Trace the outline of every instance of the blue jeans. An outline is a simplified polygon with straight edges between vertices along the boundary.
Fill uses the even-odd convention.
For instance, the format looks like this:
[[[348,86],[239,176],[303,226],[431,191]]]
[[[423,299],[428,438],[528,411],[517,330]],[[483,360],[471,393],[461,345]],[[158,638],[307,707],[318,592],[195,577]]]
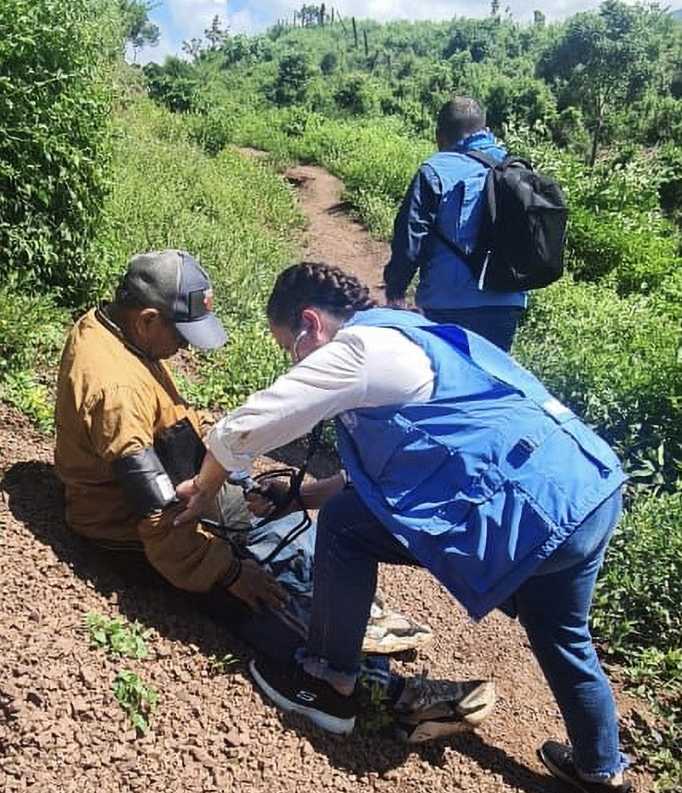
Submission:
[[[573,747],[576,765],[583,773],[603,777],[617,773],[625,764],[619,749],[617,714],[612,692],[600,665],[589,633],[588,618],[595,582],[610,537],[620,516],[622,497],[619,489],[589,516],[573,534],[515,594],[514,602],[534,653],[562,712]],[[310,659],[321,659],[334,676],[357,674],[363,637],[377,580],[378,563],[417,565],[406,549],[384,528],[364,505],[353,489],[349,488],[331,499],[320,512],[315,552],[314,597],[306,653]]]
[[[425,316],[432,321],[442,324],[456,324],[485,338],[506,352],[510,352],[518,324],[524,312],[523,308],[512,306],[484,306],[479,308],[461,309],[424,309]]]

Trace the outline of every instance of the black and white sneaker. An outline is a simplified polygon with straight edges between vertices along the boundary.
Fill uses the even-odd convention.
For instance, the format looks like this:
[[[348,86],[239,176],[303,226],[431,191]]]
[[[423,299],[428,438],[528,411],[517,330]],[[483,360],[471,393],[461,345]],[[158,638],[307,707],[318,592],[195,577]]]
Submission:
[[[538,751],[538,756],[541,761],[554,776],[572,786],[583,793],[635,793],[632,783],[625,781],[616,785],[606,782],[593,782],[585,781],[579,774],[574,764],[572,750],[570,746],[553,741],[546,741]]]
[[[276,706],[285,711],[303,715],[324,730],[337,734],[347,734],[353,731],[357,710],[355,695],[344,696],[339,693],[328,683],[306,673],[300,665],[280,665],[264,659],[253,660],[249,664],[250,671],[257,686]]]

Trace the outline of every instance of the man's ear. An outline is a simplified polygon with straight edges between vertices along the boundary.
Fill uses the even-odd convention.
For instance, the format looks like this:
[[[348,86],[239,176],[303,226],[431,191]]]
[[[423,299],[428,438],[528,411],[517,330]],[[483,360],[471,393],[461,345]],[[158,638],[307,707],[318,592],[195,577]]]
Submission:
[[[149,307],[141,310],[138,315],[137,320],[139,330],[145,329],[145,330],[150,328],[157,323],[161,315],[159,310],[155,308]]]

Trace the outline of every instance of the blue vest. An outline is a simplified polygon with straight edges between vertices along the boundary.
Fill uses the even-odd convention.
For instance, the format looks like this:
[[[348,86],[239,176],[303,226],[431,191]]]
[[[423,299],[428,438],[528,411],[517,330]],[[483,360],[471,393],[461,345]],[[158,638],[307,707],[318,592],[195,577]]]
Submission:
[[[472,251],[477,241],[484,206],[483,188],[488,168],[460,152],[470,149],[479,150],[500,160],[504,158],[506,151],[496,144],[494,136],[487,132],[479,132],[465,139],[452,149],[437,153],[424,163],[438,176],[442,192],[436,223],[440,232],[466,250]],[[513,292],[481,291],[470,267],[462,260],[436,234],[431,234],[427,243],[428,247],[421,270],[416,296],[417,305],[429,309],[459,309],[492,306],[525,307],[527,301],[526,292]]]
[[[375,309],[357,313],[345,324],[397,328],[425,352],[434,370],[434,390],[429,402],[350,410],[337,417],[339,452],[361,499],[377,518],[478,620],[505,601],[626,478],[611,448],[509,356],[479,336],[452,325],[437,325],[412,312]]]

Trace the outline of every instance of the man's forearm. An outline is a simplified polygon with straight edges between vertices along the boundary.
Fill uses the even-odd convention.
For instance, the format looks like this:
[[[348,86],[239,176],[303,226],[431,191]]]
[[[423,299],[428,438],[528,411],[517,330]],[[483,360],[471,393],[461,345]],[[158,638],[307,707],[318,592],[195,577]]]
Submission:
[[[331,477],[304,484],[301,488],[301,497],[304,506],[308,509],[319,509],[331,498],[342,490],[346,482],[346,478],[340,473]]]

